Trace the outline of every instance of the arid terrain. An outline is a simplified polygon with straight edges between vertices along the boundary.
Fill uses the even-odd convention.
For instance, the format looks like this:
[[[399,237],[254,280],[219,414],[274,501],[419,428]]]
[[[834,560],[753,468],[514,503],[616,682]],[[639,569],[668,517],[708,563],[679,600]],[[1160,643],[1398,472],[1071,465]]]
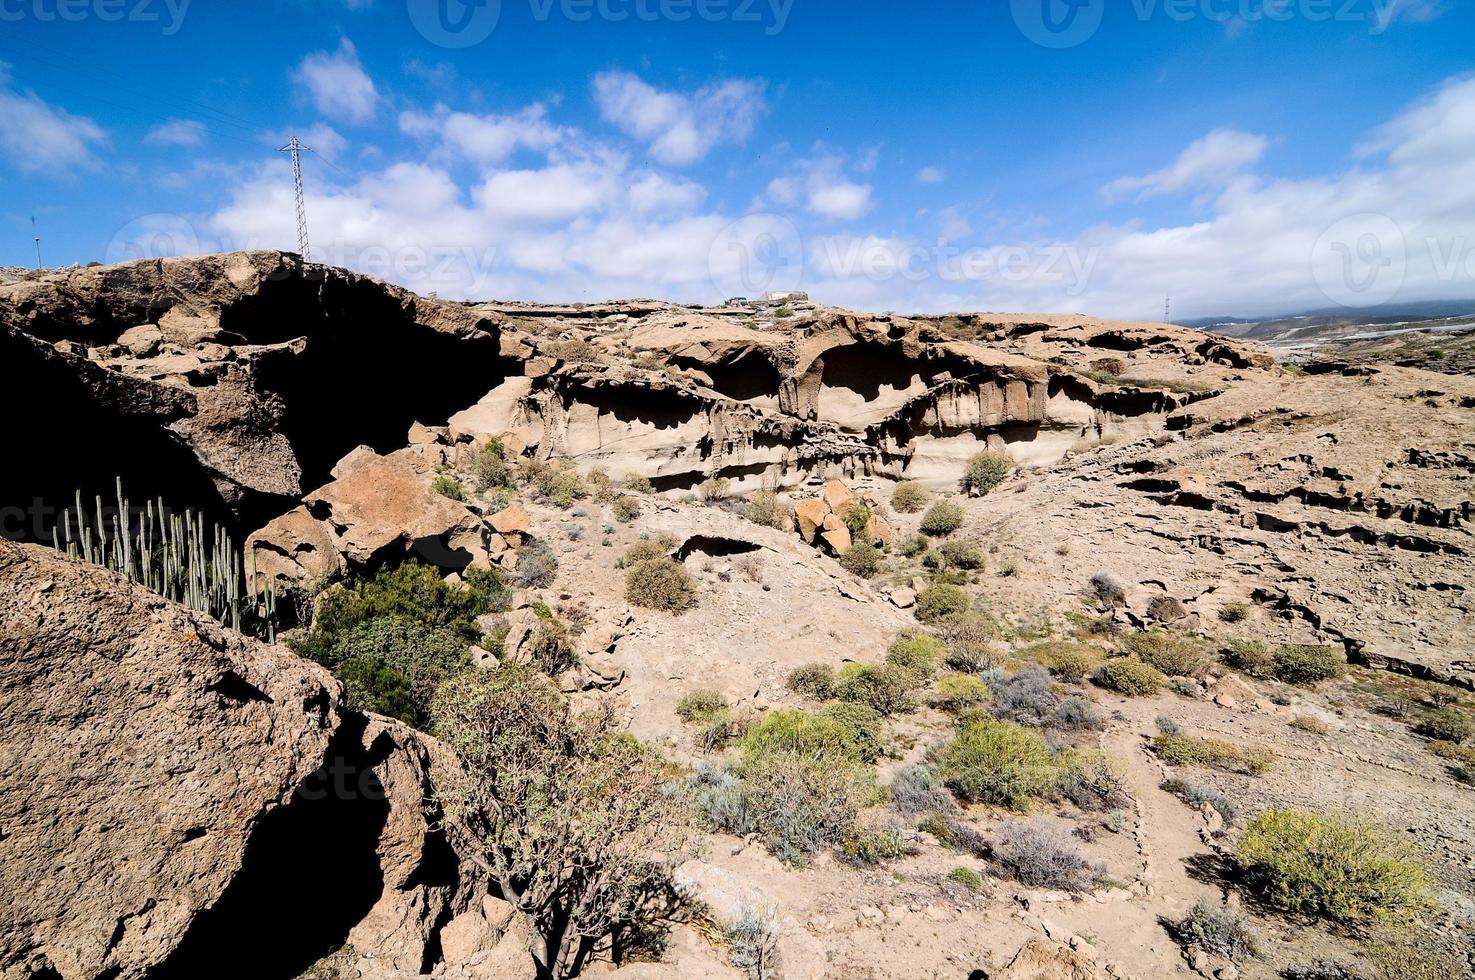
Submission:
[[[694,308],[645,299],[571,306],[445,302],[279,252],[243,252],[19,275],[0,285],[0,403],[13,425],[0,489],[0,802],[0,975],[9,978],[535,978],[528,915],[481,849],[486,829],[449,801],[501,755],[473,756],[450,708],[457,678],[525,664],[573,711],[640,740],[628,790],[651,765],[682,829],[663,870],[669,908],[592,945],[583,974],[641,978],[1435,978],[1475,974],[1475,378],[1348,355],[1289,369],[1258,344],[1161,324],[1028,314],[870,315],[791,299]],[[1289,898],[1251,857],[1254,843],[1284,813],[1343,818],[1401,883],[1354,902]],[[199,597],[158,595],[154,538],[103,514],[122,494],[200,523]],[[100,536],[95,556],[73,541],[87,524]]]

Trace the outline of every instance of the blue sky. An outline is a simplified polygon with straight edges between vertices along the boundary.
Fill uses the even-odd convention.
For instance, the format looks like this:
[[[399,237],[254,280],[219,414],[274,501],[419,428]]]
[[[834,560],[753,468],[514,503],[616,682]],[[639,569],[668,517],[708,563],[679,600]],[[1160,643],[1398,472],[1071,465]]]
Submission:
[[[903,5],[866,0],[496,0],[469,9],[456,0],[0,0],[0,265],[34,264],[33,234],[41,235],[48,265],[246,247],[296,247],[289,170],[277,149],[294,130],[318,152],[304,159],[313,255],[445,296],[583,300],[632,295],[699,301],[798,285],[821,300],[866,309],[1082,310],[1120,317],[1159,317],[1165,293],[1184,317],[1475,295],[1475,9],[1457,0],[1021,0]],[[441,13],[470,25],[459,34],[437,27]]]

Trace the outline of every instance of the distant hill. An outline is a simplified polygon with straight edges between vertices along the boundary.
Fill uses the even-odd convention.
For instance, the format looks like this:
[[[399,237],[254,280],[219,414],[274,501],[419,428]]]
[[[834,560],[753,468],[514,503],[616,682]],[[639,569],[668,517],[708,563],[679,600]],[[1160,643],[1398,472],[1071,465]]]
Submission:
[[[1401,303],[1355,309],[1336,307],[1256,319],[1230,316],[1196,318],[1179,324],[1234,337],[1251,339],[1274,344],[1303,343],[1400,328],[1436,326],[1445,321],[1457,321],[1475,316],[1475,299]]]

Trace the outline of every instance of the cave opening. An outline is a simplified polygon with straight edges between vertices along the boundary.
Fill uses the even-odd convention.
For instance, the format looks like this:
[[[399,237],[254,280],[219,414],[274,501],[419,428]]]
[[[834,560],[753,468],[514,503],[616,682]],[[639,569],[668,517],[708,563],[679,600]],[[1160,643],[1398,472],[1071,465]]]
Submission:
[[[379,760],[361,744],[367,720],[361,716],[347,718],[331,741],[322,768],[302,783],[290,801],[262,817],[249,838],[240,868],[215,904],[199,913],[169,958],[148,972],[146,980],[192,980],[205,976],[248,976],[262,980],[292,980],[317,961],[343,946],[350,931],[379,900],[384,884],[376,847],[390,810],[384,789],[372,769]]]

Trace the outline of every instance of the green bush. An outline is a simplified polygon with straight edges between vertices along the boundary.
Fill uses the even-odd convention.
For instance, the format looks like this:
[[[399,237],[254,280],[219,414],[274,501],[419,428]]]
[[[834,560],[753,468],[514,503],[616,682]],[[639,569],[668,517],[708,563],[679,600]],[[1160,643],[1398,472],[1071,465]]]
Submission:
[[[364,620],[335,634],[326,657],[321,661],[345,683],[345,699],[350,708],[385,714],[420,728],[427,723],[430,704],[437,687],[445,678],[470,665],[469,642],[451,629],[427,625],[400,615],[387,615]]]
[[[614,501],[612,512],[615,519],[621,523],[628,523],[638,518],[641,512],[640,504],[636,498],[629,496],[620,496]]]
[[[987,700],[990,694],[988,686],[982,679],[966,674],[951,674],[941,679],[937,686],[937,696],[936,703],[940,709],[954,713],[961,713],[977,707]]]
[[[1333,647],[1298,645],[1282,645],[1272,652],[1263,641],[1237,640],[1232,641],[1222,657],[1227,665],[1257,679],[1268,680],[1273,679],[1299,686],[1310,686],[1340,676],[1347,668],[1345,654]]]
[[[982,496],[987,494],[1000,484],[1015,467],[1014,461],[1006,454],[989,450],[985,450],[973,456],[968,462],[961,484],[963,490],[971,496]]]
[[[893,493],[891,504],[896,511],[907,514],[920,512],[926,505],[930,495],[924,486],[920,483],[912,481],[898,483]]]
[[[695,604],[695,587],[683,564],[667,557],[643,559],[630,567],[626,575],[625,598],[631,605],[679,614]]]
[[[840,516],[851,535],[854,541],[870,543],[871,536],[869,532],[870,523],[873,515],[871,509],[865,504],[858,502],[854,502],[844,510]]]
[[[480,493],[495,487],[511,487],[513,483],[511,469],[506,460],[504,445],[500,439],[492,438],[477,453],[472,463],[472,470],[476,480],[476,488]]]
[[[678,544],[674,538],[666,534],[660,534],[653,537],[643,537],[628,548],[615,563],[615,568],[626,568],[647,560],[668,557]]]
[[[724,827],[738,833],[757,833],[780,860],[800,866],[815,852],[840,843],[873,792],[868,774],[859,763],[824,760],[781,751],[746,756],[738,768],[738,805],[729,808],[737,817]]]
[[[649,495],[654,493],[654,487],[651,480],[643,475],[626,472],[621,481],[622,488],[630,492]]]
[[[860,539],[837,559],[843,569],[862,578],[872,578],[883,569],[883,553],[868,542]]]
[[[552,584],[555,578],[559,560],[547,543],[539,539],[534,539],[526,542],[518,549],[515,570],[518,583],[525,588],[543,588]]]
[[[1259,937],[1250,919],[1244,914],[1201,897],[1184,918],[1172,923],[1171,930],[1181,944],[1190,949],[1199,949],[1225,957],[1236,962],[1259,956]]]
[[[964,723],[941,753],[938,769],[946,785],[965,801],[1000,805],[1015,810],[1028,810],[1032,799],[1050,796],[1058,788],[1061,772],[1054,753],[1042,734],[1015,724],[987,719],[974,719]]]
[[[932,506],[924,515],[919,525],[919,530],[924,534],[934,537],[944,537],[958,530],[964,524],[964,514],[962,508],[950,502],[940,501]]]
[[[528,460],[522,464],[521,474],[535,498],[561,509],[568,509],[577,500],[589,496],[589,488],[574,468],[572,460],[563,459],[554,461]]]
[[[947,583],[935,583],[927,587],[918,595],[914,616],[923,623],[937,623],[955,616],[960,616],[968,611],[970,603],[967,595],[958,586]]]
[[[827,700],[834,696],[835,684],[835,675],[833,669],[827,665],[819,663],[809,663],[794,669],[788,676],[786,683],[789,689],[802,696],[818,700]]]
[[[942,543],[937,550],[945,564],[949,567],[967,570],[982,570],[986,564],[986,557],[982,549],[976,543],[956,540],[950,540]]]
[[[431,484],[432,492],[444,497],[458,501],[466,501],[466,495],[462,486],[455,478],[441,473],[433,478]]]
[[[895,824],[877,828],[854,826],[848,829],[842,834],[840,842],[840,855],[846,863],[860,867],[874,867],[902,857],[917,853],[918,849],[912,834]]]
[[[417,703],[409,678],[401,672],[371,657],[349,657],[338,665],[334,673],[344,685],[344,703],[355,710],[370,711],[400,720],[408,724],[423,727],[423,706]]]
[[[1336,648],[1322,646],[1284,645],[1275,652],[1273,670],[1275,678],[1285,683],[1301,686],[1313,686],[1320,682],[1333,679],[1345,672],[1347,665],[1344,653]]]
[[[1221,607],[1218,613],[1218,618],[1222,621],[1228,623],[1237,623],[1246,620],[1251,612],[1248,604],[1243,602],[1232,602]]]
[[[888,664],[879,665],[852,663],[846,665],[838,672],[835,693],[837,698],[843,701],[867,706],[886,716],[913,710],[916,706],[915,691],[918,686],[915,676],[908,671]]]
[[[947,875],[947,879],[961,886],[970,893],[977,893],[983,889],[984,883],[982,876],[976,871],[970,868],[959,866],[951,870]]]
[[[1276,907],[1295,913],[1315,914],[1358,926],[1375,923],[1403,924],[1433,906],[1429,894],[1430,877],[1407,841],[1352,814],[1323,814],[1294,810],[1270,810],[1251,821],[1234,854],[1250,886]]]
[[[690,723],[702,717],[727,708],[726,700],[717,692],[706,688],[686,694],[678,700],[675,712],[681,720]]]
[[[1166,682],[1166,678],[1157,670],[1149,665],[1133,658],[1117,658],[1106,661],[1092,676],[1095,682],[1101,686],[1130,697],[1145,696],[1157,693]]]
[[[1263,642],[1251,640],[1234,640],[1221,657],[1227,665],[1257,679],[1267,680],[1274,678],[1275,664],[1272,654]]]
[[[1185,735],[1181,733],[1160,734],[1153,739],[1153,750],[1162,761],[1171,766],[1204,766],[1247,775],[1260,775],[1273,765],[1276,756],[1270,750],[1261,748],[1244,748],[1222,740]]]
[[[381,617],[396,616],[428,626],[448,629],[470,644],[482,638],[476,617],[506,608],[509,592],[496,573],[468,568],[463,586],[448,585],[436,568],[411,561],[391,569],[382,569],[371,578],[332,587],[320,595],[312,629],[307,635],[288,642],[297,654],[327,665],[334,656],[333,647],[339,635],[355,625]]]
[[[913,535],[903,540],[897,549],[904,557],[914,558],[926,552],[930,546],[927,538],[921,535]]]
[[[713,476],[698,485],[697,492],[704,501],[715,502],[727,499],[731,494],[731,482],[727,477]]]
[[[946,647],[945,663],[953,669],[968,672],[978,672],[998,665],[999,655],[992,645],[999,635],[999,627],[993,617],[983,611],[974,611],[967,614],[949,617],[942,622],[941,627]]]
[[[1460,745],[1475,736],[1475,724],[1470,717],[1460,710],[1451,706],[1447,706],[1428,713],[1422,718],[1417,727],[1418,732],[1434,740]]]
[[[911,674],[916,685],[923,686],[931,682],[946,651],[942,641],[928,634],[910,630],[902,633],[892,642],[884,659],[887,664]]]
[[[742,516],[754,523],[786,531],[791,529],[793,522],[793,509],[773,491],[758,491],[752,495],[744,507]]]
[[[1136,632],[1123,640],[1124,648],[1143,662],[1168,676],[1202,676],[1209,664],[1208,657],[1202,643],[1195,638],[1162,630]]]
[[[848,706],[834,705],[815,712],[781,709],[768,712],[760,723],[749,730],[741,742],[742,751],[750,756],[787,752],[818,761],[848,761],[871,763],[882,753],[882,720],[876,712]]]
[[[1105,659],[1105,653],[1098,647],[1090,644],[1066,640],[1053,640],[1030,646],[1022,655],[1043,665],[1052,675],[1065,680],[1078,681],[1101,665]]]

